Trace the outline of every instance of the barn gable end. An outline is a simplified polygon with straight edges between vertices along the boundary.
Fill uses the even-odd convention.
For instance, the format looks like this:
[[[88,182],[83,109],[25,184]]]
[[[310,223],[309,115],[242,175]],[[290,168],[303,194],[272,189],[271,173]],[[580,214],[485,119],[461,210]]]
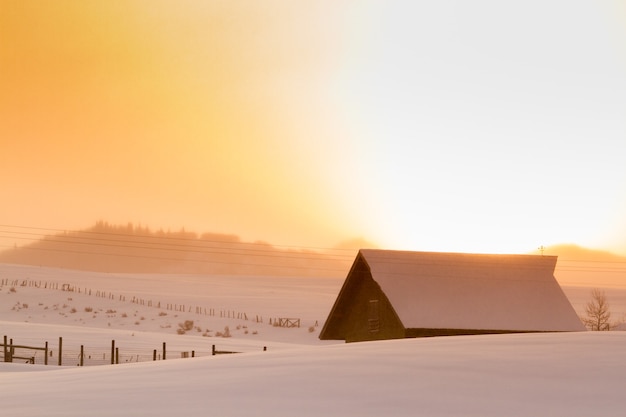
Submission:
[[[361,255],[357,255],[349,274],[332,309],[331,315],[332,319],[327,320],[321,332],[321,339],[343,339],[347,341],[378,340],[397,338],[404,338],[405,330],[390,302],[378,284],[372,278],[370,268]]]
[[[553,331],[583,331],[584,327],[553,276],[556,257],[525,255],[493,255],[367,250],[360,250],[336,301],[320,334],[319,338],[352,341],[445,335]]]

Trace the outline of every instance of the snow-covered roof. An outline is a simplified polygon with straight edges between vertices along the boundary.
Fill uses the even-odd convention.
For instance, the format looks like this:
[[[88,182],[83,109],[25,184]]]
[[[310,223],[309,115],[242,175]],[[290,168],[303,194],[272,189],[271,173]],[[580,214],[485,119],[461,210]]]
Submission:
[[[552,256],[476,254],[396,251],[362,249],[360,253],[370,269],[372,277],[387,297],[405,328],[495,329],[521,331],[583,331],[584,327],[553,275],[557,257]]]

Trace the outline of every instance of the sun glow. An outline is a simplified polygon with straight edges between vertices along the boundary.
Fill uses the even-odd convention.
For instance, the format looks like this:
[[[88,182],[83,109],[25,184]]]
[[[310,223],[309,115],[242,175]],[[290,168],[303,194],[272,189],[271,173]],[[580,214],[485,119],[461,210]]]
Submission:
[[[0,170],[2,201],[0,216],[9,224],[78,229],[98,219],[238,234],[247,239],[326,247],[359,235],[387,248],[484,252],[525,252],[543,244],[573,242],[625,252],[623,215],[626,184],[623,167],[626,102],[625,29],[609,9],[582,2],[546,5],[539,14],[533,6],[455,2],[446,5],[392,2],[384,8],[374,2],[293,3],[275,1],[254,4],[190,1],[175,5],[168,1],[78,2],[63,1],[41,4],[7,1],[0,8],[0,87]]]

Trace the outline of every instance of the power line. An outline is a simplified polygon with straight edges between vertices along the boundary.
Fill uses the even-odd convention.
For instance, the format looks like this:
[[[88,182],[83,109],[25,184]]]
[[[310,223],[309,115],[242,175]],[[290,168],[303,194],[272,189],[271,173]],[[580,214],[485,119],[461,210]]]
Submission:
[[[562,260],[559,260],[559,262],[572,262],[591,263],[609,263],[626,264],[626,260],[624,261],[615,261],[595,260],[573,260],[566,259]]]
[[[260,242],[248,242],[205,239],[201,237],[188,237],[170,236],[177,233],[197,233],[191,232],[165,232],[161,235],[156,232],[148,234],[109,232],[104,232],[89,230],[72,230],[62,229],[0,224],[0,228],[7,228],[31,230],[38,230],[38,233],[7,230],[0,229],[0,233],[6,233],[41,237],[43,234],[45,239],[56,238],[77,239],[110,242],[129,243],[128,239],[146,238],[146,241],[137,240],[136,243],[151,245],[167,245],[173,247],[181,247],[185,248],[194,247],[201,249],[207,249],[205,245],[192,245],[188,243],[214,243],[223,246],[242,246],[261,247],[265,249],[248,249],[230,248],[234,250],[242,250],[274,253],[278,248],[295,249],[302,251],[307,250],[313,250],[329,252],[350,252],[345,255],[332,255],[330,256],[346,257],[352,259],[352,255],[357,249],[318,247],[291,245],[278,245]],[[626,264],[626,259],[622,261],[614,260],[591,260],[569,259],[559,259],[556,267],[566,262]],[[41,241],[41,238],[29,238],[17,236],[0,235],[2,237],[9,239],[31,240],[33,242]],[[118,239],[78,236],[80,234],[102,236],[110,236],[128,238],[125,240]],[[165,243],[161,241],[170,241],[179,243]],[[44,234],[51,232],[57,235]],[[158,242],[150,242],[150,240],[158,240]],[[329,256],[326,252],[324,255]]]
[[[301,268],[294,266],[230,262],[207,259],[167,258],[156,255],[120,253],[105,253],[97,251],[81,251],[70,249],[32,247],[38,243],[48,243],[62,245],[80,245],[116,248],[127,250],[178,252],[188,254],[242,257],[262,257],[298,261],[352,262],[357,249],[327,248],[286,245],[271,245],[267,243],[251,243],[236,241],[206,239],[195,237],[172,236],[172,234],[188,232],[158,232],[149,234],[137,233],[104,232],[91,230],[69,231],[60,229],[0,224],[0,238],[30,241],[31,246],[20,246],[20,249],[61,252],[88,255],[114,256],[173,261],[184,261],[284,268]],[[626,265],[626,261],[610,260],[612,261],[567,259],[558,261],[555,270],[559,272],[608,273],[626,273],[626,268],[619,265]],[[599,266],[586,266],[581,263],[593,264]],[[301,267],[305,269],[318,269],[314,267]],[[0,245],[0,247],[9,248],[14,246]],[[316,252],[312,250],[320,250],[326,252]],[[578,263],[571,266],[567,263]]]
[[[43,243],[73,245],[84,245],[117,248],[124,248],[136,250],[149,250],[173,252],[222,255],[241,256],[254,256],[293,259],[303,259],[316,260],[322,257],[326,260],[342,260],[351,259],[353,258],[345,255],[334,255],[321,253],[305,252],[289,252],[278,250],[245,249],[197,245],[188,245],[138,241],[136,242],[122,240],[59,236],[45,237],[43,240],[26,237],[11,237],[16,239],[29,240],[34,244]],[[11,247],[7,245],[0,245],[4,247]],[[154,246],[141,246],[150,244]],[[8,237],[1,234],[0,237]],[[28,249],[40,249],[32,247]]]
[[[24,240],[33,244],[42,243],[49,243],[63,245],[86,245],[119,248],[125,248],[133,250],[156,250],[174,252],[195,253],[209,255],[222,255],[261,256],[277,258],[315,260],[322,258],[326,260],[351,260],[354,254],[346,254],[355,250],[348,249],[338,249],[320,248],[326,252],[319,252],[313,251],[309,248],[292,246],[274,246],[263,243],[250,243],[213,240],[198,238],[186,238],[169,236],[88,231],[69,232],[58,229],[48,229],[17,226],[0,225],[4,230],[0,230],[1,238]],[[55,231],[57,235],[45,235],[42,239],[40,233],[21,231],[6,230],[7,226],[26,230]],[[6,245],[0,245],[4,247],[11,247]]]
[[[341,262],[348,263],[353,259],[353,255],[342,254],[356,250],[320,248],[328,252],[317,252],[308,248],[292,246],[273,246],[266,243],[247,243],[235,241],[205,239],[194,237],[172,236],[171,232],[160,234],[106,232],[89,230],[68,232],[67,230],[10,225],[0,225],[0,238],[27,240],[29,244],[19,248],[34,251],[41,251],[93,256],[136,258],[172,262],[192,262],[204,264],[218,264],[242,267],[254,267],[344,272],[346,268],[326,268],[321,265],[313,266],[309,263],[315,261],[330,264]],[[275,263],[250,262],[249,257],[264,257],[280,260]],[[118,249],[115,253],[98,251],[95,247]],[[77,245],[94,248],[94,250],[76,250]],[[176,253],[187,255],[180,258],[168,256]],[[209,259],[194,259],[193,255],[205,256]],[[305,261],[307,266],[298,265]],[[0,247],[11,248],[8,244]],[[131,253],[137,250],[141,253]],[[54,234],[41,235],[53,232]]]
[[[251,247],[260,246],[267,247],[306,250],[319,250],[333,252],[345,252],[354,251],[354,249],[320,247],[289,245],[278,245],[259,242],[242,242],[240,241],[230,242],[223,240],[211,240],[194,237],[188,237],[170,236],[176,233],[190,233],[197,234],[192,232],[163,232],[162,236],[155,232],[151,234],[145,234],[110,232],[104,232],[89,230],[76,230],[72,231],[64,229],[44,228],[16,225],[8,225],[0,224],[1,228],[8,228],[32,230],[37,230],[41,232],[31,234],[39,236],[52,233],[61,234],[78,234],[129,237],[139,237],[151,239],[170,240],[184,242],[193,242],[200,241],[212,243],[253,246]],[[18,232],[10,230],[5,230],[4,233],[20,233],[25,234],[25,232]]]
[[[64,249],[40,248],[33,248],[25,247],[20,249],[39,251],[56,252],[86,255],[106,256],[132,258],[180,262],[191,262],[209,264],[218,264],[242,266],[269,267],[273,268],[290,269],[316,270],[323,271],[345,271],[342,269],[315,267],[293,265],[277,264],[241,263],[213,260],[209,260],[182,258],[172,258],[151,256],[116,253],[89,252]]]

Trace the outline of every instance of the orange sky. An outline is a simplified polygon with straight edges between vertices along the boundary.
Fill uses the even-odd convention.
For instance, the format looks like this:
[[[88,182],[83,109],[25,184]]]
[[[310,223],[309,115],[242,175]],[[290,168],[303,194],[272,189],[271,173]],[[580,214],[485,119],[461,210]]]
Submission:
[[[384,247],[404,249],[521,252],[564,241],[626,253],[626,170],[623,163],[626,152],[626,41],[623,11],[614,3],[556,2],[550,5],[504,6],[493,2],[428,4],[363,2],[95,1],[1,1],[0,6],[0,218],[1,224],[66,229],[85,228],[99,219],[174,229],[234,233],[246,240],[264,240],[280,244],[328,247],[360,235]]]
[[[321,83],[333,48],[313,45],[302,49],[299,44],[318,33],[317,22],[308,15],[276,29],[276,24],[292,18],[294,11],[280,7],[270,12],[250,5],[234,11],[220,3],[187,2],[183,8],[170,2],[97,2],[3,3],[3,39],[13,40],[2,44],[3,87],[2,114],[2,173],[7,182],[6,195],[17,201],[5,216],[20,224],[83,226],[99,218],[177,228],[182,226],[243,234],[249,237],[300,241],[290,231],[295,223],[299,233],[316,237],[345,234],[332,218],[332,203],[322,196],[318,176],[309,158],[316,158],[315,137],[305,148],[292,145],[290,137],[298,123],[316,124],[310,118],[332,118],[319,102],[316,83]],[[304,26],[308,33],[287,37],[294,28]],[[316,42],[329,42],[322,34]],[[275,223],[275,234],[266,228]]]

